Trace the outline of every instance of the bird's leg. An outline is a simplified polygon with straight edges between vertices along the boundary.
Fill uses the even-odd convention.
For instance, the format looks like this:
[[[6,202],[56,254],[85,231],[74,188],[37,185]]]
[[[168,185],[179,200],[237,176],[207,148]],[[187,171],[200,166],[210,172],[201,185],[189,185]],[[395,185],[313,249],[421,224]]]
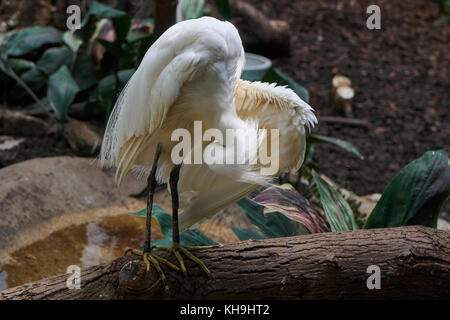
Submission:
[[[158,272],[164,284],[166,291],[168,288],[166,282],[166,277],[160,266],[160,262],[165,264],[179,272],[179,268],[165,259],[161,257],[155,255],[151,253],[151,226],[153,199],[154,194],[156,185],[156,176],[157,164],[162,148],[160,144],[158,144],[154,160],[151,171],[148,178],[148,183],[149,189],[147,201],[146,231],[145,240],[144,246],[142,251],[134,249],[127,249],[125,253],[133,253],[142,256],[145,263],[147,267],[147,271],[151,270],[150,269],[150,265],[153,264]]]
[[[179,262],[181,269],[184,274],[187,272],[184,260],[181,254],[182,253],[201,267],[207,275],[209,277],[211,273],[204,263],[198,258],[193,255],[190,251],[200,249],[208,248],[212,248],[214,246],[195,246],[189,247],[180,245],[180,238],[178,222],[178,215],[179,201],[177,183],[178,185],[179,175],[181,165],[177,165],[171,172],[169,181],[170,185],[172,201],[172,248],[169,248],[157,246],[158,249],[172,251],[176,257]]]

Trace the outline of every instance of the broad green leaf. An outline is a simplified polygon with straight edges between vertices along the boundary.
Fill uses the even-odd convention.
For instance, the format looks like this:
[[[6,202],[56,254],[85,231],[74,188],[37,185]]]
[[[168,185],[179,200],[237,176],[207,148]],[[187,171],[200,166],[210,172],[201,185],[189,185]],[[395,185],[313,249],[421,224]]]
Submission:
[[[45,51],[41,58],[36,64],[37,68],[41,71],[48,75],[52,74],[58,70],[63,64],[70,68],[72,63],[73,55],[72,51],[66,46],[55,48],[51,48]]]
[[[117,72],[117,76],[119,81],[119,85],[116,89],[116,76],[113,74],[107,76],[101,80],[89,99],[88,104],[95,104],[100,103],[103,107],[107,114],[111,111],[117,96],[135,71],[134,69],[128,69]]]
[[[15,80],[17,83],[19,85],[34,99],[37,104],[39,104],[42,109],[46,108],[45,107],[42,102],[36,95],[30,87],[26,84],[22,78],[18,76],[12,68],[4,63],[4,56],[3,56],[1,57],[0,58],[0,70],[2,71],[8,76]],[[37,70],[34,66],[32,70]],[[39,83],[37,83],[37,86],[39,86]]]
[[[125,48],[126,47],[128,51],[133,53],[131,56],[134,68],[137,68],[143,59],[146,53],[153,43],[154,43],[155,39],[154,35],[147,35],[149,36],[142,37],[125,44]]]
[[[204,5],[205,1],[203,0],[184,0],[179,2],[179,7],[181,4],[182,8],[177,8],[177,21],[187,20],[191,19],[195,19],[201,17],[203,14]]]
[[[128,20],[132,20],[126,12],[112,8],[94,1],[92,2],[86,15],[80,24],[80,28],[74,32],[74,37],[78,40],[85,42],[89,42],[92,38],[92,34],[96,35],[94,19],[92,19],[92,16],[98,16],[103,18],[110,19],[115,23],[115,30],[121,40],[123,35],[127,33],[129,28],[128,24]]]
[[[118,46],[115,42],[111,42],[103,39],[97,39],[97,43],[98,41],[105,49],[108,53],[116,57],[116,58],[120,58],[120,56],[122,52],[120,45]]]
[[[12,36],[8,41],[6,51],[7,55],[12,56],[18,56],[26,54],[46,44],[53,44],[62,42],[62,37],[61,32],[56,29],[52,27],[31,27],[33,28],[28,28],[21,31]]]
[[[336,145],[354,154],[360,158],[360,159],[364,159],[364,158],[359,152],[356,147],[355,147],[349,142],[340,139],[328,137],[320,135],[315,134],[311,134],[307,136],[307,143],[311,144],[318,143],[328,143]]]
[[[153,32],[154,28],[154,20],[152,19],[133,19],[132,22],[132,26],[129,31],[127,35],[126,41],[129,42],[133,42],[138,40],[142,38],[150,36]]]
[[[80,47],[83,43],[83,41],[79,38],[75,36],[75,30],[69,30],[65,32],[64,33],[62,37],[64,42],[72,51],[72,52],[76,53]]]
[[[380,199],[364,225],[364,229],[373,228],[395,227],[407,225],[422,225],[432,227],[436,227],[438,214],[447,198],[450,196],[450,167],[447,153],[444,149],[437,151],[428,151],[424,155],[405,166],[400,172],[396,174],[383,193]]]
[[[57,72],[50,76],[48,82],[47,91],[47,95],[50,105],[54,111],[56,116],[59,121],[64,122],[66,118],[67,112],[69,107],[73,101],[76,95],[79,91],[79,87],[75,81],[72,77],[69,70],[66,65],[63,65]]]
[[[264,207],[264,215],[273,212],[279,212],[283,214],[288,218],[301,224],[311,233],[325,232],[329,231],[325,221],[320,213],[312,207],[304,197],[299,194],[291,184],[282,184],[284,185],[270,187],[259,193],[254,197],[250,199]]]
[[[109,7],[100,3],[96,1],[92,2],[89,8],[88,12],[83,20],[80,25],[82,29],[89,21],[92,15],[96,15],[105,18],[112,19],[120,17],[127,14],[126,12]]]
[[[115,32],[116,38],[115,43],[116,43],[120,44],[124,42],[130,29],[131,25],[131,17],[127,14],[126,14],[119,17],[113,19],[113,25]]]
[[[286,85],[294,91],[301,99],[307,103],[309,103],[309,94],[307,90],[292,79],[280,71],[275,68],[271,67],[266,73],[264,78],[260,81],[273,83],[274,82],[280,85]]]
[[[6,62],[6,63],[14,72],[19,73],[19,74],[30,70],[34,68],[35,66],[34,62],[28,60],[22,59],[13,58],[9,58]]]
[[[180,244],[187,246],[200,246],[217,245],[217,243],[208,237],[197,229],[189,229],[180,233]]]
[[[180,233],[180,244],[186,246],[202,246],[217,245],[217,243],[202,233],[197,229],[190,229]],[[156,245],[166,247],[172,247],[172,236],[158,239],[152,241],[152,245]]]
[[[73,68],[74,72],[73,76],[75,80],[80,88],[80,90],[84,90],[89,88],[99,83],[101,77],[100,73],[97,69],[90,56],[83,52],[80,52],[78,55]]]
[[[270,238],[286,237],[296,235],[296,229],[295,223],[291,220],[287,218],[282,214],[278,212],[273,212],[265,214],[263,213],[264,207],[246,198],[242,198],[237,203],[247,216],[254,225],[258,228],[265,237]]]
[[[230,20],[231,18],[231,11],[230,7],[229,2],[228,0],[214,0],[214,3],[216,7],[221,15],[225,20]]]
[[[164,236],[164,238],[152,241],[152,245],[156,245],[170,247],[172,244],[172,216],[156,205],[152,205],[152,222],[155,221],[159,224],[161,231]],[[199,246],[216,245],[217,243],[196,229],[190,229],[180,233],[180,244],[187,246]],[[142,210],[134,213],[129,213],[132,215],[146,217],[147,213],[147,209],[146,208]]]
[[[33,67],[33,68],[21,74],[20,78],[26,83],[44,83],[46,80],[46,75],[36,67]]]
[[[328,183],[323,179],[313,170],[312,173],[314,180],[318,188],[320,195],[320,200],[324,210],[326,218],[333,232],[354,230],[358,229],[353,212],[350,206],[334,187]]]
[[[165,237],[171,237],[172,235],[172,222],[171,215],[169,214],[163,209],[157,205],[153,204],[152,209],[152,217],[159,225],[160,229],[162,233]],[[128,213],[131,215],[143,217],[147,217],[147,208],[145,208],[137,212],[132,213]]]
[[[253,239],[265,239],[265,237],[260,233],[257,230],[251,229],[240,228],[233,225],[232,224],[231,228],[234,233],[241,241]]]

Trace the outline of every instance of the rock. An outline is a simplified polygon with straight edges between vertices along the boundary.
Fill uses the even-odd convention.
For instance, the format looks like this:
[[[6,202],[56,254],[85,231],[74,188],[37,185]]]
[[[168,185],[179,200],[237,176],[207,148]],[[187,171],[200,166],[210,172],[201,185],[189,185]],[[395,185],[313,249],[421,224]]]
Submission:
[[[0,205],[1,209],[0,214],[0,265],[9,260],[10,254],[16,250],[46,237],[55,231],[76,224],[86,223],[99,217],[137,211],[145,207],[145,202],[128,196],[137,192],[144,187],[143,183],[130,175],[126,177],[120,188],[115,186],[113,169],[103,170],[97,167],[92,159],[69,157],[55,157],[51,158],[39,158],[22,162],[0,169]]]
[[[138,199],[128,195],[139,193],[145,186],[144,181],[137,180],[133,175],[128,174],[119,188],[114,184],[114,169],[102,170],[95,165],[95,159],[66,157],[39,158],[22,162],[0,169],[0,208],[0,266],[9,262],[12,253],[48,237],[53,233],[74,225],[80,225],[94,221],[98,218],[116,216],[127,213],[139,211],[146,207],[146,198]],[[236,204],[225,209],[207,222],[200,225],[199,229],[214,240],[221,243],[227,243],[239,241],[230,228],[231,223],[239,227],[248,228],[253,226]],[[171,195],[164,189],[157,192],[154,197],[154,203],[171,213]],[[196,196],[196,192],[185,192],[180,195],[180,213]],[[153,236],[161,236],[157,223],[152,223],[152,232]]]
[[[17,154],[18,154],[19,150],[24,144],[25,139],[23,138],[16,138],[8,136],[0,136],[0,165],[11,161],[16,158]]]
[[[448,231],[450,232],[450,222],[449,222],[442,218],[438,218],[437,229]]]
[[[16,138],[8,136],[0,136],[0,152],[3,151],[10,151],[15,149],[23,143],[25,139],[23,138]]]
[[[47,123],[44,121],[36,117],[28,115],[22,112],[9,110],[7,109],[2,109],[0,112],[0,134],[16,136],[41,136],[47,134]]]
[[[89,128],[87,124],[81,121],[73,119],[71,119],[66,123],[64,125],[64,131],[71,147],[77,150],[88,152],[90,154],[94,154],[101,145],[102,139],[98,133]]]

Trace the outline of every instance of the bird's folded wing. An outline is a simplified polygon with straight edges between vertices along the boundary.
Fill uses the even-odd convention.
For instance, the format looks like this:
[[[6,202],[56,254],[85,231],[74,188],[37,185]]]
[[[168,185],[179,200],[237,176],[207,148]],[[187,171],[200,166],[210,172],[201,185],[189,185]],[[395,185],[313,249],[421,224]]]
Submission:
[[[100,165],[116,165],[119,173],[116,177],[119,182],[132,166],[134,160],[153,132],[162,125],[171,106],[177,99],[184,84],[202,73],[210,61],[209,51],[191,44],[196,40],[179,33],[169,32],[161,37],[148,51],[141,64],[129,81],[119,97],[108,122],[100,156]]]
[[[305,146],[305,136],[306,132],[305,127],[313,127],[317,122],[313,109],[292,90],[284,86],[256,81],[252,82],[242,80],[238,80],[235,89],[235,98],[236,112],[240,118],[254,120],[258,123],[259,127],[267,130],[274,129],[278,131],[279,137],[278,147],[281,171],[285,170],[298,169],[301,165],[303,161]]]

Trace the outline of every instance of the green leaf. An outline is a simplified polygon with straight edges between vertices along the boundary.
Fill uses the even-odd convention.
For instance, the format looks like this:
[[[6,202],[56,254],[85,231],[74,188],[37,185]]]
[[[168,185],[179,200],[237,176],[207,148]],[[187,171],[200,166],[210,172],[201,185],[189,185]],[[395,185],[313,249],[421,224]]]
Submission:
[[[230,20],[231,18],[231,11],[230,7],[229,2],[228,0],[214,0],[214,3],[216,7],[221,15],[225,20]]]
[[[428,151],[424,155],[405,166],[393,179],[386,188],[376,206],[370,215],[364,226],[365,229],[372,228],[397,227],[407,225],[422,225],[432,227],[436,227],[438,215],[444,203],[450,194],[450,167],[447,153],[444,149],[437,151]]]
[[[151,46],[154,42],[155,41],[155,37],[154,35],[151,35],[137,39],[129,43],[135,48],[135,53],[133,57],[135,66],[135,68],[137,68],[143,59],[146,53]]]
[[[181,11],[177,9],[177,21],[185,20],[194,19],[201,17],[203,14],[204,4],[205,0],[185,0],[181,2],[182,6]],[[181,15],[182,12],[182,17]]]
[[[30,70],[34,68],[35,68],[35,66],[34,62],[28,60],[22,59],[13,58],[9,58],[6,62],[6,63],[14,72],[19,73],[19,74]]]
[[[275,68],[271,67],[266,73],[264,77],[261,81],[264,82],[268,82],[272,83],[274,82],[280,85],[286,85],[294,91],[301,99],[307,103],[309,103],[309,99],[310,99],[308,91],[303,87],[297,83],[292,79],[280,71]]]
[[[84,52],[80,52],[77,57],[73,70],[74,70],[73,76],[75,80],[80,88],[80,90],[84,90],[90,88],[95,85],[99,83],[101,76],[95,65],[92,61],[90,56],[89,56]]]
[[[46,77],[45,74],[35,67],[33,67],[33,68],[21,74],[20,78],[26,83],[43,83],[46,81]]]
[[[153,204],[152,209],[152,217],[155,218],[159,225],[162,233],[165,237],[171,237],[172,235],[172,222],[171,215],[169,214],[163,209],[157,205]],[[131,215],[143,217],[147,217],[147,208],[145,208],[137,212],[132,213],[128,213]]]
[[[152,217],[157,221],[159,225],[164,238],[152,241],[152,245],[156,245],[170,247],[172,244],[172,216],[156,205],[152,205]],[[216,245],[217,243],[196,229],[190,229],[180,233],[180,244],[187,246],[199,246]],[[147,213],[147,209],[146,208],[142,210],[134,213],[129,213],[132,215],[146,217]]]
[[[265,214],[263,211],[264,207],[246,198],[242,198],[237,203],[247,216],[250,220],[261,232],[265,237],[269,238],[273,238],[286,237],[296,235],[296,228],[295,223],[291,220],[287,218],[282,214],[278,212],[273,212]]]
[[[314,180],[318,188],[320,195],[320,200],[324,210],[326,218],[333,232],[354,230],[358,229],[353,212],[350,206],[334,187],[324,180],[313,170],[312,173]]]
[[[81,24],[81,29],[89,22],[90,18],[94,15],[113,20],[112,21],[116,36],[116,43],[122,43],[125,39],[127,34],[131,26],[131,18],[126,12],[109,7],[94,1],[91,5],[87,14],[83,20]]]
[[[63,64],[70,68],[72,63],[73,55],[72,51],[68,47],[64,46],[63,47],[53,48],[46,50],[40,59],[36,64],[37,68],[41,71],[48,75],[52,74],[58,70]]]
[[[92,2],[86,15],[80,25],[80,29],[81,29],[87,25],[90,21],[91,17],[95,15],[98,16],[105,18],[112,19],[120,17],[127,14],[126,12],[109,7],[100,3],[96,1],[95,1],[93,2]]]
[[[361,159],[365,159],[364,158],[359,152],[356,147],[355,147],[349,142],[340,139],[328,137],[320,135],[315,134],[311,134],[307,136],[307,143],[311,144],[318,143],[328,143],[336,145],[354,154]]]
[[[56,29],[52,27],[31,27],[33,28],[28,28],[21,31],[12,36],[8,41],[6,48],[7,55],[12,56],[18,56],[26,54],[46,44],[51,44],[60,43],[62,40],[61,32]]]
[[[110,7],[102,4],[96,1],[92,2],[89,8],[87,15],[83,20],[81,24],[82,27],[86,22],[87,18],[92,15],[96,15],[105,18],[113,19],[114,18],[120,17],[127,14],[126,12],[116,9]]]
[[[251,198],[252,201],[263,206],[264,208],[264,215],[273,212],[278,212],[283,214],[288,218],[301,224],[311,233],[317,233],[329,231],[325,221],[322,216],[321,213],[314,209],[303,196],[299,194],[291,184],[284,184],[280,186],[273,186],[268,188]],[[304,233],[307,233],[306,229]]]
[[[113,25],[115,32],[116,38],[115,43],[122,44],[126,39],[126,38],[131,26],[131,17],[127,14],[126,14],[111,20],[113,21]]]
[[[62,37],[64,42],[72,51],[72,52],[76,53],[80,47],[83,43],[83,41],[79,38],[75,36],[75,30],[69,30],[65,32],[64,33]]]
[[[98,102],[102,105],[107,114],[111,111],[115,101],[116,97],[115,95],[120,93],[121,89],[125,86],[127,82],[135,71],[135,69],[128,69],[126,70],[122,70],[117,73],[117,76],[119,81],[119,85],[116,89],[116,76],[113,74],[107,76],[102,79],[97,87],[92,94],[88,101],[90,104]]]
[[[265,237],[256,230],[252,229],[240,228],[233,225],[232,224],[231,228],[234,233],[241,241],[253,239],[265,239]]]
[[[120,58],[122,51],[121,47],[116,44],[116,42],[112,42],[102,39],[97,39],[97,40],[105,49],[108,53],[117,58]]]
[[[50,105],[54,111],[56,116],[59,121],[64,122],[66,118],[67,112],[69,107],[73,101],[76,95],[79,91],[79,87],[75,81],[72,77],[69,70],[66,65],[63,65],[57,72],[50,76],[48,81],[47,92],[47,96],[49,100]]]
[[[75,38],[84,42],[88,42],[94,33],[95,27],[92,17],[97,16],[108,19],[112,19],[117,38],[115,39],[124,39],[124,33],[125,37],[129,29],[128,23],[131,25],[131,18],[126,12],[112,8],[94,1],[90,6],[88,11],[86,15],[82,21],[80,25],[80,29],[76,30],[74,33]]]

